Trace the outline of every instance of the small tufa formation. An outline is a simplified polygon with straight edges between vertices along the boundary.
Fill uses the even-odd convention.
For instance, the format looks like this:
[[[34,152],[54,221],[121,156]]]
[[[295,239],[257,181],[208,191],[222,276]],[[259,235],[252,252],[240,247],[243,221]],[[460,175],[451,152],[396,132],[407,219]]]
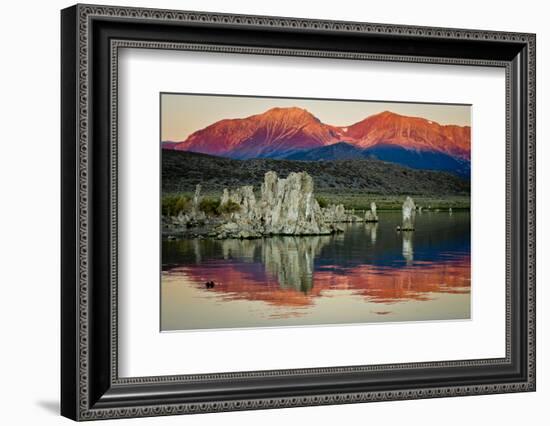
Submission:
[[[186,221],[189,223],[194,224],[202,222],[206,219],[205,213],[200,209],[200,205],[203,198],[201,194],[201,185],[197,183],[194,195],[192,201],[191,212],[187,215],[182,212],[178,215],[180,222]]]
[[[362,222],[365,220],[359,216],[355,215],[355,210],[346,211],[343,204],[332,204],[327,207],[321,209],[323,216],[324,220],[329,223],[349,223]]]
[[[222,207],[228,204],[230,199],[229,192],[227,188],[226,187],[223,191],[222,198],[221,196],[220,203],[220,207]]]
[[[202,201],[201,190],[201,185],[197,183],[196,187],[192,202],[192,214],[197,215],[200,210],[200,202]]]
[[[336,204],[332,204],[322,209],[323,219],[327,222],[335,223],[338,222],[346,222],[348,217],[342,204],[334,205]]]
[[[191,209],[187,212],[181,211],[175,216],[162,216],[162,221],[163,235],[167,236],[169,240],[174,240],[175,238],[173,234],[180,234],[189,228],[195,227],[203,224],[206,220],[206,215],[200,208],[200,204],[202,200],[201,189],[201,185],[197,184],[193,198],[191,201]]]
[[[364,221],[368,223],[371,223],[378,222],[377,209],[375,202],[371,202],[370,210],[367,210],[365,213]]]
[[[402,225],[400,229],[402,231],[414,231],[415,213],[416,212],[415,205],[413,199],[409,196],[407,196],[405,201],[402,207]]]

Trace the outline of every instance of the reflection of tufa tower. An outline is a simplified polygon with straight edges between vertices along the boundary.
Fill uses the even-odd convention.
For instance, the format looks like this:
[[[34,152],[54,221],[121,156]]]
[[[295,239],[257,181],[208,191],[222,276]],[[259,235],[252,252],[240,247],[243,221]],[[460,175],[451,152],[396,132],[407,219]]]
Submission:
[[[402,253],[407,265],[411,265],[414,259],[413,242],[413,233],[409,231],[402,232]]]
[[[262,247],[262,256],[266,271],[276,277],[281,288],[291,288],[306,293],[313,288],[313,279],[314,259],[324,245],[330,241],[330,237],[326,236],[319,236],[303,238],[298,238],[297,237],[274,237],[264,240]]]
[[[220,242],[224,261],[233,258],[242,258],[246,262],[253,262],[262,244],[261,240],[257,239],[248,240],[232,239],[228,239],[219,241]]]
[[[368,235],[370,234],[371,243],[374,245],[376,243],[377,237],[377,233],[378,223],[367,223],[366,226],[367,233]]]

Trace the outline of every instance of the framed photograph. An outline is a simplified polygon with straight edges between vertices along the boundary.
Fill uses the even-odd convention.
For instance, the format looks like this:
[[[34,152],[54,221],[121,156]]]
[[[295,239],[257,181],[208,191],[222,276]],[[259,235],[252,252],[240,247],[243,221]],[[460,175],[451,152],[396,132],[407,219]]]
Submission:
[[[115,7],[77,5],[61,11],[62,83],[62,371],[61,412],[76,420],[150,416],[529,391],[535,391],[535,35],[502,32]]]

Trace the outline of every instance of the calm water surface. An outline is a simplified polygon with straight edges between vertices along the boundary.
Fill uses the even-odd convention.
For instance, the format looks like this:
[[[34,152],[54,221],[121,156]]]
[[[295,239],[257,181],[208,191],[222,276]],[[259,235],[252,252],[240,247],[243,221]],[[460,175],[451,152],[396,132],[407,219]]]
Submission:
[[[417,214],[416,231],[397,233],[394,228],[400,221],[401,212],[379,212],[379,224],[347,224],[344,233],[328,236],[304,237],[273,237],[255,240],[231,240],[199,239],[162,242],[161,330],[179,330],[274,326],[290,326],[402,321],[470,319],[470,212],[432,212]],[[205,289],[206,281],[215,281],[214,289]]]

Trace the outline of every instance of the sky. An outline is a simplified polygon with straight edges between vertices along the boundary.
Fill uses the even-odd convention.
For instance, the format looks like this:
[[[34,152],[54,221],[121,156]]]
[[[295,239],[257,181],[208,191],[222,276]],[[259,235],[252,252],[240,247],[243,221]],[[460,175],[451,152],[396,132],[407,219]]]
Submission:
[[[388,110],[403,115],[420,117],[443,124],[453,124],[463,126],[471,126],[471,105],[405,103],[376,101],[352,101],[285,98],[277,98],[191,94],[175,94],[161,93],[161,141],[183,141],[192,133],[218,121],[224,119],[244,118],[255,114],[259,114],[275,107],[298,107],[306,109],[324,123],[336,126],[348,126],[362,120],[371,115]]]

